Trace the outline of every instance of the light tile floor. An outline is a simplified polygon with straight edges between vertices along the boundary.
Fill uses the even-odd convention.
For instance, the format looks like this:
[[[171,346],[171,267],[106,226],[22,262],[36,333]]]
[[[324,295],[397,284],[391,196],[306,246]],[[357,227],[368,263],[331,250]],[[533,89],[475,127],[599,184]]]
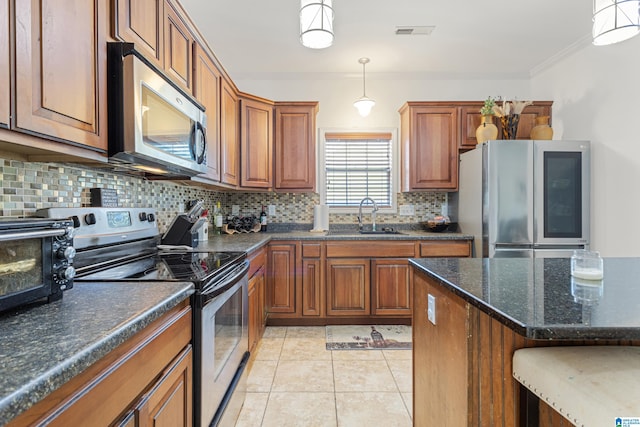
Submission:
[[[325,347],[325,327],[268,327],[254,355],[247,380],[248,393],[236,427],[357,427],[365,425],[374,425],[378,427],[408,427],[412,425],[412,367],[410,350],[344,350],[328,351]]]

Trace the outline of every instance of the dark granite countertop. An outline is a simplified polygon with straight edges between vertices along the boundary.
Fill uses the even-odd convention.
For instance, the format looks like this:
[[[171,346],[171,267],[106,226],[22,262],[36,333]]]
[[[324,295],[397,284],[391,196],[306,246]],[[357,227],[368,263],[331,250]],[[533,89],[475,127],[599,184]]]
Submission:
[[[47,304],[33,305],[7,312],[0,316],[0,426],[5,424],[80,373],[192,294],[194,284],[186,282],[135,283],[124,282],[120,283],[76,283],[73,288],[65,292],[62,300]]]
[[[359,234],[355,228],[352,234],[342,230],[337,234],[323,232],[314,232],[304,231],[243,233],[219,235],[210,236],[208,240],[198,247],[198,249],[221,251],[243,251],[250,252],[259,248],[272,240],[319,240],[323,241],[342,240],[471,240],[474,236],[458,233],[432,233],[423,231],[407,230],[401,230],[402,234]]]
[[[523,259],[433,258],[429,259],[410,259],[411,264],[436,280],[449,290],[523,336],[532,339],[566,340],[599,339],[620,339],[639,340],[640,334],[640,258],[604,258],[604,279],[600,282],[574,280],[570,273],[570,259]]]

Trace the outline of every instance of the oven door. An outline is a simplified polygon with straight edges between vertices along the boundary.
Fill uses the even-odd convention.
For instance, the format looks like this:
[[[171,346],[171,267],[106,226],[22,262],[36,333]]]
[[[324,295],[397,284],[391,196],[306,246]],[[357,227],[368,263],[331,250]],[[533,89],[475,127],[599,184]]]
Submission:
[[[205,290],[195,296],[196,339],[194,343],[196,354],[196,370],[194,375],[195,393],[195,426],[202,426],[217,425],[232,397],[234,401],[239,400],[237,394],[241,394],[245,391],[238,384],[248,357],[248,338],[247,331],[248,309],[248,280],[247,275],[249,263],[245,261],[228,274],[209,291]]]

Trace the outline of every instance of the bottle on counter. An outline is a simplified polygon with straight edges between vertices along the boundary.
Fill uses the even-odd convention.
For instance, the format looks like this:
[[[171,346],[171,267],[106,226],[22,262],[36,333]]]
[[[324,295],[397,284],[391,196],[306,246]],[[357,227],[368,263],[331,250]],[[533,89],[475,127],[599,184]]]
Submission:
[[[224,217],[220,201],[218,201],[215,208],[214,213],[214,233],[218,235],[222,233],[223,225],[224,221],[223,220]]]
[[[262,210],[260,214],[260,224],[261,226],[260,231],[262,232],[266,232],[267,230],[267,214],[265,210],[265,206],[263,204],[262,209]]]

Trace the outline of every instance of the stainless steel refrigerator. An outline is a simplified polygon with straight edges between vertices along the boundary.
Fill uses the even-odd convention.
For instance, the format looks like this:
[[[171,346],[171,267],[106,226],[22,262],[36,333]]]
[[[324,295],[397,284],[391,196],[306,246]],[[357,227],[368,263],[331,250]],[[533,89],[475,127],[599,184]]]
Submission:
[[[495,140],[480,144],[474,149],[460,155],[459,192],[453,196],[457,201],[457,219],[461,232],[474,235],[474,257],[569,257],[574,249],[589,248],[590,210],[590,143],[586,141],[565,141]]]

